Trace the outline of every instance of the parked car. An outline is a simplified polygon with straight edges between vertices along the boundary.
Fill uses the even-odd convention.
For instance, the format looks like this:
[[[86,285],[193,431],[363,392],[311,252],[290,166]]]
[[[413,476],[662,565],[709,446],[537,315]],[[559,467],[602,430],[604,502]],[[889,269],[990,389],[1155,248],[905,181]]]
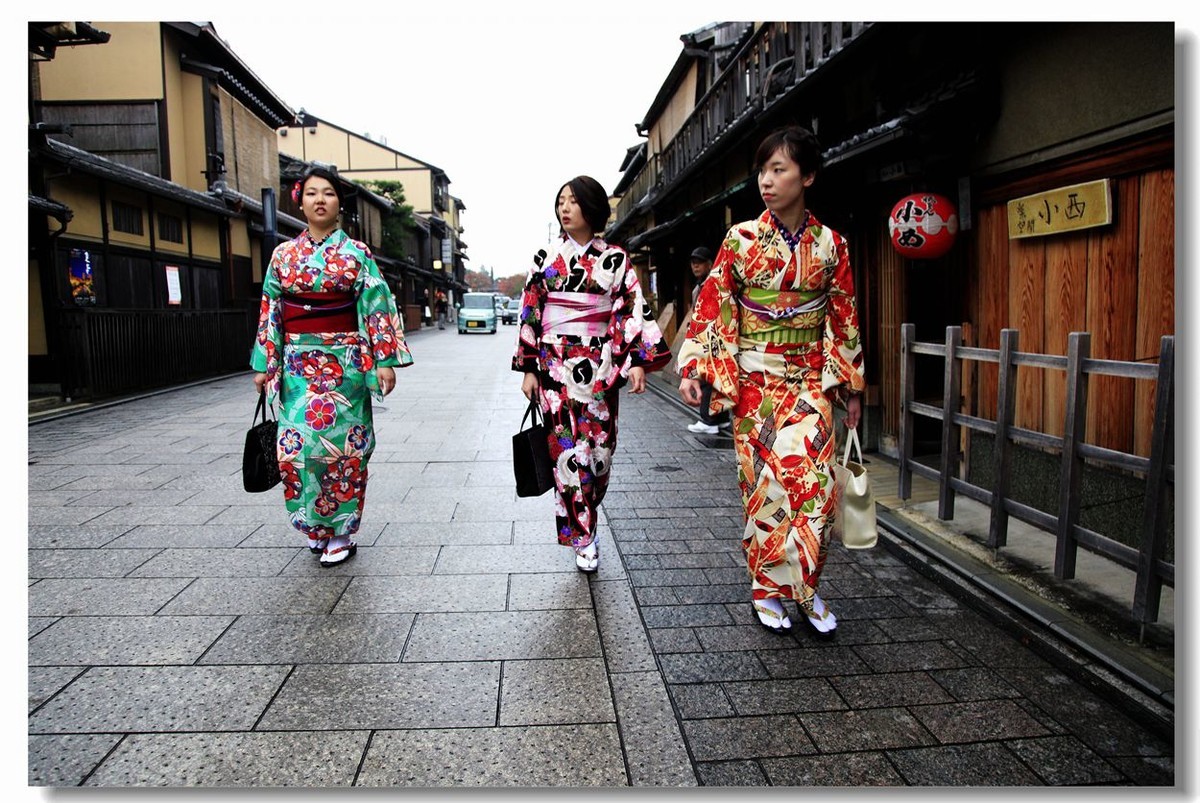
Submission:
[[[467,293],[463,295],[462,305],[459,310],[457,326],[459,335],[470,331],[486,331],[492,334],[497,333],[497,317],[492,293]]]
[[[501,313],[501,319],[503,324],[517,324],[522,304],[521,299],[509,298]]]

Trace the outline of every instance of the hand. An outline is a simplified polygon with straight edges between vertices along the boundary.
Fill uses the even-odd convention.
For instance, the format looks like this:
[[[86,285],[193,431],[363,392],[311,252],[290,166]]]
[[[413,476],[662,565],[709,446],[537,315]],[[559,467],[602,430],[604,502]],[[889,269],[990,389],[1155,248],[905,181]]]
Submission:
[[[644,393],[646,389],[645,369],[639,366],[630,367],[629,374],[629,393],[636,394]]]
[[[521,391],[528,400],[533,400],[533,395],[539,384],[537,373],[529,372],[525,372]]]
[[[684,402],[692,406],[698,407],[702,400],[702,393],[701,382],[697,379],[682,378],[680,382],[679,391]]]
[[[260,393],[262,393],[265,387],[267,380],[267,374],[263,372],[256,372],[253,379],[256,389]]]
[[[846,404],[847,413],[846,416],[846,424],[849,429],[853,429],[857,427],[861,416],[861,394],[854,394],[849,397]]]
[[[395,387],[396,381],[394,368],[390,367],[377,367],[376,372],[378,383],[381,391],[384,396],[388,395]]]

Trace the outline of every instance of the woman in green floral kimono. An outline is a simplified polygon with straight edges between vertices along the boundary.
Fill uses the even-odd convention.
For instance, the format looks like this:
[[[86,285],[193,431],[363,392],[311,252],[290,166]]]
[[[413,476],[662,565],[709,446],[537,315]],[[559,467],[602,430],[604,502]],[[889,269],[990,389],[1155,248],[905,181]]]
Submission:
[[[300,206],[309,227],[297,237],[276,247],[264,279],[259,326],[251,358],[255,384],[280,406],[277,449],[286,505],[293,527],[307,534],[309,546],[324,567],[341,563],[353,556],[357,546],[350,537],[359,529],[368,476],[367,465],[375,445],[370,395],[380,400],[396,385],[394,367],[413,363],[403,336],[395,301],[366,244],[353,240],[336,226],[343,202],[338,177],[324,168],[311,168],[293,188],[293,198]]]

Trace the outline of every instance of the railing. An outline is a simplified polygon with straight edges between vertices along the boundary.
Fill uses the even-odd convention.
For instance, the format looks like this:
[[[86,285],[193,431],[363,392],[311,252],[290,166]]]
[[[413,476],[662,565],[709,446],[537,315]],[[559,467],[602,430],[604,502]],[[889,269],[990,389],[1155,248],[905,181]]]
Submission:
[[[1174,586],[1175,565],[1162,559],[1167,540],[1166,484],[1174,482],[1173,432],[1174,424],[1174,337],[1163,336],[1158,364],[1090,359],[1090,333],[1070,333],[1066,357],[1018,352],[1018,330],[1002,329],[999,350],[963,347],[961,327],[948,327],[945,344],[915,342],[915,324],[901,325],[901,413],[899,437],[899,497],[910,497],[913,472],[939,482],[938,519],[953,519],[956,492],[991,507],[987,545],[995,550],[1006,545],[1009,516],[1056,535],[1054,573],[1057,579],[1074,579],[1078,547],[1083,547],[1137,572],[1131,616],[1143,626],[1158,619],[1162,585]],[[1154,417],[1149,458],[1085,443],[1088,379],[1093,374],[1157,381]],[[1080,484],[1084,461],[1145,475],[1145,496],[1139,548],[1135,549],[1080,525]],[[1018,365],[1066,371],[1065,435],[1059,437],[1014,426]],[[1058,516],[1052,515],[1014,500],[1009,496],[1013,442],[1061,452]],[[963,359],[998,364],[997,418],[996,422],[959,412]],[[984,489],[956,476],[961,431],[961,427],[995,436],[993,488]],[[944,358],[944,394],[942,408],[914,401],[915,358],[920,353]],[[913,461],[914,421],[916,414],[942,421],[940,469]]]
[[[64,347],[64,393],[71,398],[101,398],[168,386],[249,368],[249,356],[257,324],[257,309],[193,310],[80,310],[63,310],[59,317]]]
[[[769,108],[771,101],[821,67],[831,55],[862,33],[869,23],[775,21],[762,24],[701,99],[675,136],[662,151],[662,183],[669,186],[708,148],[734,126]]]
[[[623,194],[617,204],[615,219],[619,221],[627,219],[633,211],[635,206],[645,197],[647,193],[659,180],[659,155],[653,154],[649,159]]]

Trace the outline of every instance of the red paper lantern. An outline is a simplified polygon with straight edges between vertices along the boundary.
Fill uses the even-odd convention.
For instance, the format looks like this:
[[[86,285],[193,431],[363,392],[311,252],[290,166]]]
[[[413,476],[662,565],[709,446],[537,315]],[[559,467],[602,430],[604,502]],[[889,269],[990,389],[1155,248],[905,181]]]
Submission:
[[[958,228],[957,210],[953,203],[944,196],[933,193],[916,193],[903,197],[893,208],[888,223],[892,245],[899,254],[911,259],[931,259],[939,257],[948,252],[954,242]]]

